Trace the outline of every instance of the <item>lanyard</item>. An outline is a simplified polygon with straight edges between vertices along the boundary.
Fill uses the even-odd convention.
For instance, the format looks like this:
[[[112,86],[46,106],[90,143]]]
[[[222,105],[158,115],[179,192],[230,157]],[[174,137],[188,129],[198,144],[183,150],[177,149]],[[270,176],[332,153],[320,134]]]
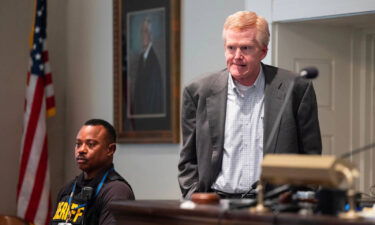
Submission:
[[[76,188],[77,180],[74,181],[73,187],[68,200],[69,212],[71,211],[69,210],[75,210],[86,206],[88,204],[86,203],[82,204],[72,209],[71,208],[71,204],[74,194]],[[113,171],[113,168],[107,170],[105,174],[103,176],[101,180],[96,189],[95,196],[93,197],[97,197],[110,171]],[[67,219],[68,221],[68,218]]]

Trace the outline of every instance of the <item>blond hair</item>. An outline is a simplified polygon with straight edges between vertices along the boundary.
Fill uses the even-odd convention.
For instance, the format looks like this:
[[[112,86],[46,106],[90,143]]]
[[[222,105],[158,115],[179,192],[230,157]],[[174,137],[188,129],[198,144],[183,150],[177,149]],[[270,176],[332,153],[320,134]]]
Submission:
[[[267,47],[269,42],[270,32],[269,33],[268,23],[263,17],[259,16],[254,12],[246,11],[239,11],[227,17],[223,27],[223,38],[225,42],[225,35],[227,30],[243,31],[249,29],[254,28],[254,26],[257,30],[256,39],[259,43],[265,47]]]

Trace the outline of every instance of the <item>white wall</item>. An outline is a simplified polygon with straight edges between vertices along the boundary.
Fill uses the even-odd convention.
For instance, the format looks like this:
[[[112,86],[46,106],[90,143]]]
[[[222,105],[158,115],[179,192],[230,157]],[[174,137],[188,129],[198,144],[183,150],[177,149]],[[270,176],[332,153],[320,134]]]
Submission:
[[[10,0],[0,1],[0,31],[1,35],[0,46],[0,104],[2,109],[0,111],[1,130],[0,135],[0,163],[1,167],[0,172],[1,186],[0,199],[3,199],[0,208],[1,213],[15,213],[16,190],[18,172],[18,164],[21,136],[22,124],[23,106],[25,87],[26,74],[28,62],[28,35],[31,24],[28,20],[32,14],[31,11],[27,13],[27,9],[33,4],[18,4],[14,1]],[[13,26],[9,26],[9,21],[12,21]],[[4,203],[9,202],[9,204]]]
[[[329,17],[352,14],[361,14],[375,10],[375,5],[373,0],[355,0],[357,1],[349,0],[296,0],[245,0],[246,8],[248,10],[255,11],[267,19],[270,23],[278,21],[303,20],[314,18]]]
[[[312,18],[323,17],[327,17],[348,14],[355,14],[367,12],[375,10],[375,4],[373,0],[355,0],[357,1],[349,0],[313,0],[315,1],[307,0],[273,0],[272,5],[272,15],[273,21],[299,20],[303,19],[303,20]]]

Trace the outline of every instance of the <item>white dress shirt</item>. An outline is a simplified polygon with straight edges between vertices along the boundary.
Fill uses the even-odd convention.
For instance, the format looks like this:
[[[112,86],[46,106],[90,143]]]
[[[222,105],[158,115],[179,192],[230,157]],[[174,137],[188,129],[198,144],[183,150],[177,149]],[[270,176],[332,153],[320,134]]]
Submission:
[[[252,184],[259,179],[261,169],[260,165],[263,158],[263,128],[264,106],[264,95],[265,81],[264,74],[261,68],[257,78],[253,85],[249,86],[244,86],[233,80],[231,74],[228,79],[227,107],[226,112],[222,169],[211,188],[228,193],[245,193],[251,188]]]

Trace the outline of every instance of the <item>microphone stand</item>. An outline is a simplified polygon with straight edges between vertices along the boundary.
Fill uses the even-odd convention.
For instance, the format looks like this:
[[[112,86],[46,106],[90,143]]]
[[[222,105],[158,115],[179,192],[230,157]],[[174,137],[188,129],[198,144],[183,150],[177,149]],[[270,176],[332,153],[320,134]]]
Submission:
[[[269,149],[271,145],[272,140],[274,137],[276,133],[276,131],[281,120],[282,115],[285,109],[294,87],[295,83],[295,79],[299,77],[295,77],[291,82],[289,86],[285,97],[282,105],[278,113],[274,123],[270,134],[265,146],[265,149]],[[254,207],[250,208],[250,212],[263,213],[270,211],[264,205],[264,183],[261,178],[260,180],[257,189],[257,205]]]
[[[278,126],[279,122],[280,123],[282,115],[285,110],[287,104],[293,90],[295,83],[295,79],[299,78],[297,77],[295,77],[291,82],[289,86],[285,97],[282,105],[275,120],[275,122],[273,126],[265,147],[266,151],[267,150],[269,149],[271,145],[272,139],[274,139]]]
[[[265,147],[266,151],[270,148],[272,140],[274,137],[276,133],[276,131],[281,120],[282,115],[285,110],[285,108],[292,93],[293,89],[295,85],[295,80],[300,78],[305,79],[315,79],[318,75],[319,73],[316,67],[306,67],[300,71],[299,76],[294,77],[290,83],[290,84],[287,91],[282,105],[279,111],[272,129],[266,144]]]
[[[371,143],[371,144],[361,147],[341,155],[339,158],[344,159],[360,153],[371,149],[375,147],[375,143]]]
[[[293,91],[295,84],[295,80],[300,78],[309,79],[313,79],[317,77],[318,75],[318,70],[314,67],[309,67],[302,69],[299,74],[299,76],[294,77],[291,81],[289,85],[282,105],[278,113],[267,141],[264,149],[269,150],[271,146],[272,140],[274,139],[275,135],[280,123],[282,115],[284,112],[287,104]],[[262,213],[267,211],[267,210],[264,206],[263,202],[264,188],[264,181],[260,179],[257,190],[258,195],[257,198],[257,205],[253,208],[250,209],[250,211]]]

